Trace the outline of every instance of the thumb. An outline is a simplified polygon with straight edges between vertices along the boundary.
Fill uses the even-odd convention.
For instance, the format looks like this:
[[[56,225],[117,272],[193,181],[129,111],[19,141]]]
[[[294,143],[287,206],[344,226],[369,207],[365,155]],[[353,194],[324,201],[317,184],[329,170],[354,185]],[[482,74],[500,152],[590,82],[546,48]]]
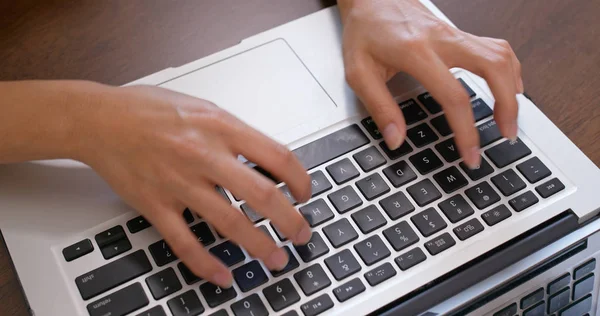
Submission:
[[[382,135],[387,145],[391,150],[395,150],[404,142],[406,135],[406,126],[404,118],[400,108],[393,98],[386,84],[385,78],[381,75],[377,73],[375,67],[362,67],[356,64],[346,67],[346,79],[349,85],[368,110]]]

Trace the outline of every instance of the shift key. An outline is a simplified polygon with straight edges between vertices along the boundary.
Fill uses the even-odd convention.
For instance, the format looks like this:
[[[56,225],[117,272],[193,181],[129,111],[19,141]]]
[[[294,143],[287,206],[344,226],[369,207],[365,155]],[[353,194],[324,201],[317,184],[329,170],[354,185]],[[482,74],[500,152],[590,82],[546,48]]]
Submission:
[[[83,299],[86,300],[96,296],[126,282],[135,278],[152,270],[152,266],[143,250],[139,250],[82,275],[76,278],[75,282]]]

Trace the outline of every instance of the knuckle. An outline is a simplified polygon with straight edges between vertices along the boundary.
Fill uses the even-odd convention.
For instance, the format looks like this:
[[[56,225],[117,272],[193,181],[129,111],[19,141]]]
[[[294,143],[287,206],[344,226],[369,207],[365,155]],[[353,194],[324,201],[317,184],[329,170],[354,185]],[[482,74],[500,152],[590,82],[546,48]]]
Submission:
[[[276,198],[278,194],[280,194],[279,190],[271,183],[269,181],[265,181],[266,183],[262,183],[264,181],[261,181],[256,185],[253,193],[253,197],[258,205],[271,205]]]
[[[345,79],[349,86],[353,87],[353,88],[358,86],[363,72],[363,70],[359,64],[358,62],[350,62],[346,64],[345,69]]]
[[[229,235],[233,232],[239,232],[242,228],[245,223],[246,219],[239,212],[232,210],[228,210],[220,213],[219,218],[219,223],[222,228],[222,232],[227,235]]]
[[[288,166],[292,164],[296,161],[296,156],[285,146],[281,144],[276,144],[274,147],[274,151],[276,155],[278,161],[275,163],[279,166]]]
[[[489,55],[488,57],[488,61],[491,66],[492,67],[497,70],[501,70],[506,68],[510,66],[510,58],[503,53],[501,52],[496,52],[494,53]]]

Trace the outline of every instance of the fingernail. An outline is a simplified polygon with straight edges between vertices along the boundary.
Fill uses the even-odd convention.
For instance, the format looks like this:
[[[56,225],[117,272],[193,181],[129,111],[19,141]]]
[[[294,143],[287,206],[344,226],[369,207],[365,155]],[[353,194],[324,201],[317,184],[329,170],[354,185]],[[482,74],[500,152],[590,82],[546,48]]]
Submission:
[[[513,141],[517,139],[518,130],[518,126],[516,122],[517,121],[515,121],[508,123],[508,126],[506,127],[507,133],[507,138],[508,138]]]
[[[470,169],[476,169],[479,167],[480,163],[480,151],[479,147],[472,147],[467,154],[465,161],[467,165]]]
[[[309,241],[312,235],[312,232],[309,226],[307,225],[306,224],[296,236],[296,241],[300,243],[304,243]]]
[[[383,133],[384,138],[386,142],[386,143],[391,150],[395,150],[396,149],[401,145],[402,139],[400,131],[395,123],[390,123],[384,128]]]
[[[231,274],[228,272],[219,272],[214,275],[213,276],[213,283],[220,286],[224,288],[228,288],[232,286],[232,281]]]
[[[272,253],[268,258],[269,266],[279,271],[284,269],[288,262],[288,260],[287,253],[281,249],[278,249]]]

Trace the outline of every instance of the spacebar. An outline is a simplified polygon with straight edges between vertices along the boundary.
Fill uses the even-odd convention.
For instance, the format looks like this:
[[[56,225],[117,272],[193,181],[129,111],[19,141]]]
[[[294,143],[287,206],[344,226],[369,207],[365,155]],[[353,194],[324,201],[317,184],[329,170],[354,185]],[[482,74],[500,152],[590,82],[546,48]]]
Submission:
[[[75,282],[83,299],[86,300],[111,289],[115,287],[152,270],[152,266],[143,250],[138,251],[107,264],[80,276],[75,279]]]
[[[354,124],[332,133],[310,143],[293,150],[294,154],[298,157],[303,166],[308,170],[325,163],[340,156],[364,145],[370,142],[369,140],[359,127],[355,124]]]

